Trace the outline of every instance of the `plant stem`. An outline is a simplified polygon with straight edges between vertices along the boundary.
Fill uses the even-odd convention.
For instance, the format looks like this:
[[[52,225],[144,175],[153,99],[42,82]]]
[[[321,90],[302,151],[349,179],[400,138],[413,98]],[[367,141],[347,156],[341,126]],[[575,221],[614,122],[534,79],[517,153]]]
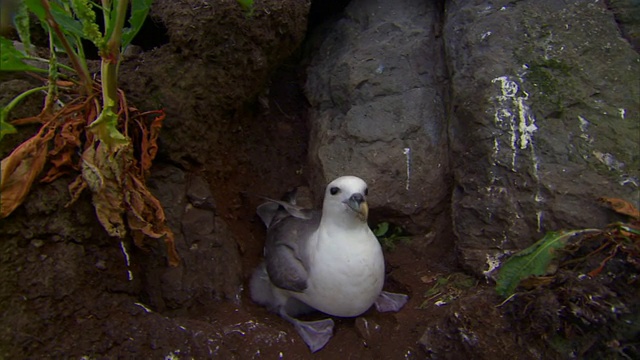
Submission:
[[[111,29],[111,37],[107,40],[105,52],[102,54],[101,73],[103,97],[103,104],[104,108],[111,107],[112,112],[117,112],[116,109],[118,103],[117,88],[117,70],[120,58],[120,49],[122,33],[129,1],[127,0],[116,0],[115,4],[116,8],[116,15],[114,23],[110,23],[111,15],[109,11],[104,11],[106,28],[105,33],[109,33]],[[111,9],[112,0],[102,0],[103,9]]]
[[[87,69],[83,64],[83,59],[80,59],[74,51],[60,28],[54,18],[51,12],[51,8],[48,0],[41,0],[41,2],[45,11],[48,25],[54,31],[61,42],[75,70],[78,75],[86,93],[89,97],[93,92],[91,77]]]
[[[49,63],[48,84],[48,89],[47,94],[45,100],[45,105],[43,111],[44,113],[51,114],[52,112],[54,102],[57,97],[57,82],[58,76],[57,61],[57,57],[55,51],[54,44],[54,40],[53,33],[49,32],[50,59]]]
[[[27,60],[31,60],[41,62],[48,63],[51,61],[48,59],[38,57],[28,56],[24,58]],[[71,72],[75,72],[74,68],[68,66],[60,63],[58,63],[57,66],[61,68]]]
[[[3,115],[7,114],[26,97],[36,92],[49,89],[48,88],[48,86],[43,86],[41,87],[33,88],[26,91],[20,94],[11,100],[10,103],[5,106],[2,110]]]

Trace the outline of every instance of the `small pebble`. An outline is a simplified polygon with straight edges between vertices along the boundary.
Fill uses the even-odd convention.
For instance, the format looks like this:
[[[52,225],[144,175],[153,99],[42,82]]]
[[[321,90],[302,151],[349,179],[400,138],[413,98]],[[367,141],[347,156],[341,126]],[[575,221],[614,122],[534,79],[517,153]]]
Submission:
[[[98,260],[95,265],[99,270],[106,270],[106,264],[104,260]]]
[[[44,245],[44,241],[39,239],[36,239],[31,241],[31,245],[35,247],[35,248],[39,248],[43,246]]]

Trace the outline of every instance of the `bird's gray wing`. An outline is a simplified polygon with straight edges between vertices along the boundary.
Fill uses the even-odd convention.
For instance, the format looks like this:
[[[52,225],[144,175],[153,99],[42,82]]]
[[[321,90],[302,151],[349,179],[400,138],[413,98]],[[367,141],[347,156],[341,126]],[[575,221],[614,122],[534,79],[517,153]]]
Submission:
[[[267,234],[267,238],[265,246],[265,260],[268,274],[271,281],[274,285],[283,289],[300,292],[307,288],[308,268],[308,259],[306,259],[304,250],[310,237],[319,226],[321,214],[319,211],[307,211],[309,219],[303,219],[293,216],[284,218],[269,228]]]
[[[292,216],[301,219],[309,220],[311,217],[310,211],[296,205],[295,203],[295,199],[277,200],[260,196],[268,201],[258,206],[257,213],[267,228],[271,227],[276,222],[288,216]]]
[[[273,220],[279,218],[279,213],[286,213],[285,209],[281,210],[281,206],[277,203],[273,202],[265,202],[257,207],[256,212],[266,227],[269,228],[272,224],[276,222]]]

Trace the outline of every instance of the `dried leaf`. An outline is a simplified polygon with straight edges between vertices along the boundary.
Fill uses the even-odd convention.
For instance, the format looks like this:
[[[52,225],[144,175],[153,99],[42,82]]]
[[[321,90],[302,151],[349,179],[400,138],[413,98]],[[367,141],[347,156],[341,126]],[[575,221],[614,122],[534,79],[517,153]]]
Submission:
[[[83,174],[79,175],[78,175],[74,181],[68,187],[71,198],[71,200],[64,206],[66,207],[70,206],[72,204],[77,200],[83,191],[83,190],[87,188],[87,184],[82,175]]]
[[[49,113],[43,110],[40,114],[34,116],[18,119],[13,120],[12,119],[11,124],[19,126],[19,125],[38,124],[45,124],[52,120],[52,115]]]
[[[600,273],[604,268],[608,261],[612,259],[615,255],[617,253],[618,247],[616,247],[618,246],[614,247],[611,253],[611,254],[601,261],[600,265],[595,269],[589,272],[588,274],[590,277],[594,277],[600,274]]]
[[[39,114],[38,116],[34,116],[20,119],[18,119],[11,121],[11,124],[16,126],[32,124],[42,124],[43,122],[40,117]]]
[[[542,286],[547,285],[551,283],[555,277],[553,276],[536,276],[532,277],[526,278],[522,280],[521,281],[519,285],[526,289],[533,289]]]
[[[167,234],[165,238],[165,243],[166,245],[169,265],[175,267],[180,264],[180,258],[178,254],[176,249],[175,244],[174,234],[165,226],[167,229]]]
[[[59,177],[68,173],[72,170],[78,170],[79,166],[74,162],[74,157],[81,145],[81,136],[84,129],[85,120],[79,116],[75,118],[68,118],[62,125],[59,132],[54,139],[54,148],[49,152],[50,162],[53,166],[41,181],[46,183],[51,182]]]
[[[76,85],[75,83],[71,81],[57,80],[56,84],[57,84],[58,87],[68,87],[70,88]]]
[[[51,129],[43,136],[39,133],[26,141],[19,146],[8,156],[2,160],[0,167],[2,171],[0,178],[0,218],[6,217],[14,211],[25,199],[33,183],[42,170],[46,161],[48,141],[53,137],[53,132]]]
[[[82,173],[84,180],[92,192],[92,199],[98,219],[107,233],[111,236],[122,238],[126,235],[126,229],[123,218],[124,208],[122,197],[123,190],[119,180],[119,175],[123,166],[123,156],[113,156],[106,145],[101,142],[96,146],[89,146],[82,156],[82,162],[83,166]],[[122,150],[126,151],[127,146]]]
[[[156,156],[158,151],[157,139],[159,135],[162,126],[162,122],[165,118],[165,113],[162,111],[160,111],[158,116],[151,122],[150,128],[148,132],[148,136],[143,137],[142,145],[142,150],[141,163],[143,171],[147,172],[151,167],[152,163]]]
[[[615,211],[621,214],[626,215],[631,217],[635,220],[640,220],[640,212],[632,204],[625,200],[617,198],[607,198],[603,197],[598,200],[606,204]]]
[[[164,237],[165,242],[167,249],[168,261],[171,266],[178,266],[180,259],[175,248],[174,235],[166,223],[165,215],[161,203],[151,194],[142,181],[135,176],[135,171],[132,166],[130,171],[126,175],[127,179],[125,187],[126,190],[125,201],[127,205],[127,218],[129,226],[133,232],[139,232],[149,237],[157,239]],[[135,242],[139,246],[138,241]]]

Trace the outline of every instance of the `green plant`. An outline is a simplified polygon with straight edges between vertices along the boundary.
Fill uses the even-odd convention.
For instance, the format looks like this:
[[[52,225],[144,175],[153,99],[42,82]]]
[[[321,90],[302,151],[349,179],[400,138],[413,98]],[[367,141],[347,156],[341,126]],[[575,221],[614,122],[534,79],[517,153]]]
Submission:
[[[33,89],[19,95],[0,111],[0,138],[16,131],[15,125],[34,123],[42,124],[38,133],[20,145],[2,161],[0,217],[6,217],[23,202],[32,185],[49,161],[50,167],[42,182],[50,182],[63,175],[76,171],[81,172],[70,185],[72,204],[85,188],[90,190],[98,219],[109,235],[124,238],[128,229],[137,245],[142,246],[145,238],[165,239],[169,264],[176,266],[179,262],[172,233],[165,222],[164,212],[159,202],[146,188],[145,180],[157,151],[156,140],[165,114],[161,111],[141,112],[127,104],[125,95],[117,86],[117,73],[122,51],[131,41],[141,27],[148,13],[152,0],[102,0],[101,5],[85,0],[59,1],[49,0],[25,0],[16,18],[15,24],[25,49],[19,51],[8,39],[0,38],[2,54],[0,65],[2,71],[44,71],[25,62],[29,60],[47,61],[48,66],[46,86]],[[48,90],[45,104],[39,116],[8,122],[8,114],[25,96],[44,89]],[[50,59],[41,59],[31,55],[27,11],[35,15],[49,36]],[[82,39],[91,41],[99,50],[101,61],[100,80],[94,80],[89,72],[82,43]],[[57,54],[60,49],[65,53],[71,66],[63,66],[58,62]],[[104,30],[100,31],[96,19],[95,8],[103,14]]]
[[[48,73],[44,85],[24,92],[0,109],[0,139],[17,131],[15,126],[34,123],[42,125],[38,133],[21,144],[2,160],[0,182],[0,218],[7,217],[23,202],[31,187],[49,162],[49,170],[39,181],[48,183],[68,173],[81,172],[69,186],[71,205],[85,189],[89,189],[98,219],[109,235],[121,238],[130,233],[136,245],[143,246],[145,238],[162,239],[166,242],[168,263],[176,267],[180,261],[174,245],[174,235],[166,224],[164,212],[160,202],[150,193],[145,184],[153,160],[157,152],[157,138],[165,116],[162,110],[142,112],[128,104],[124,92],[118,89],[118,69],[123,51],[130,43],[142,26],[153,0],[102,0],[99,4],[89,0],[24,0],[13,21],[24,48],[18,50],[10,40],[0,37],[0,71]],[[46,89],[45,103],[39,116],[9,121],[9,114],[25,97]],[[44,59],[33,55],[29,29],[29,13],[35,15],[49,37],[49,59]],[[101,59],[100,79],[95,81],[89,73],[82,40],[91,42],[98,48]],[[253,10],[253,0],[243,0],[238,2],[249,15]],[[57,59],[58,52],[65,53],[71,66],[61,64]],[[48,71],[32,65],[28,61],[48,63]],[[98,25],[96,10],[102,15],[103,31]]]
[[[473,277],[460,272],[456,272],[445,276],[440,276],[435,279],[435,283],[423,294],[425,298],[419,307],[421,309],[426,309],[431,301],[434,301],[434,305],[440,306],[449,304],[459,297],[463,292],[478,285],[478,280]]]
[[[521,280],[530,276],[534,275],[538,276],[545,275],[548,271],[552,262],[557,254],[557,250],[563,248],[569,238],[579,233],[579,231],[572,231],[568,232],[549,232],[541,239],[529,247],[521,251],[514,254],[507,260],[501,266],[498,274],[496,290],[499,294],[506,297],[513,293]]]
[[[410,237],[406,236],[404,231],[401,227],[391,224],[387,222],[382,222],[377,224],[373,230],[374,235],[376,236],[383,247],[388,250],[394,250],[398,241],[407,242],[410,240]]]
[[[507,297],[498,307],[504,307],[503,313],[519,331],[530,332],[535,338],[545,339],[552,349],[562,354],[592,354],[620,354],[626,358],[632,358],[626,354],[634,354],[637,335],[629,326],[637,317],[637,304],[638,274],[640,259],[640,213],[632,202],[616,198],[602,198],[598,200],[619,214],[630,217],[628,223],[615,222],[600,230],[590,229],[549,233],[535,244],[510,258],[503,264],[498,277],[497,288],[500,295]]]
[[[609,251],[609,255],[604,259],[598,267],[590,271],[587,275],[594,277],[599,274],[607,263],[619,252],[627,254],[627,261],[636,263],[640,254],[640,230],[633,224],[613,223],[603,230],[595,229],[586,229],[561,232],[549,232],[541,239],[529,247],[514,254],[504,262],[500,268],[496,282],[496,292],[503,297],[508,297],[515,293],[516,288],[527,280],[527,285],[532,286],[546,285],[554,279],[543,275],[553,275],[558,268],[554,262],[562,250],[566,250],[570,245],[575,248],[579,248],[585,240],[589,239],[589,235],[602,242],[597,250],[588,255],[591,256],[604,251]],[[580,258],[564,261],[562,267],[573,263],[585,260]],[[635,221],[638,221],[637,209],[631,207],[635,212]],[[627,209],[615,209],[621,213],[626,214]],[[576,237],[576,241],[569,243],[570,239]],[[605,199],[610,200],[620,201],[619,199]]]

